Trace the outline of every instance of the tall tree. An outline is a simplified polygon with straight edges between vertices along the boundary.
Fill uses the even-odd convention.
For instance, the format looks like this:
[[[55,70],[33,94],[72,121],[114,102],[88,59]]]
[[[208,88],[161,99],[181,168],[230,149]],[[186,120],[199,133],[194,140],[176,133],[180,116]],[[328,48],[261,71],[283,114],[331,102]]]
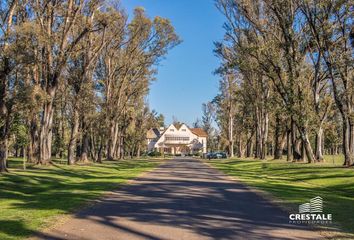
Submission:
[[[323,160],[325,132],[327,119],[332,110],[332,95],[343,120],[343,151],[345,155],[345,165],[352,165],[353,142],[352,123],[350,116],[353,111],[353,85],[351,76],[353,69],[353,50],[350,39],[353,23],[352,7],[349,1],[311,1],[293,0],[286,1],[216,0],[217,8],[226,16],[225,31],[225,36],[222,42],[216,44],[216,54],[222,61],[218,72],[235,72],[240,76],[239,91],[236,95],[237,101],[242,107],[237,106],[234,117],[251,115],[251,133],[247,133],[247,157],[254,142],[255,144],[255,157],[265,158],[265,154],[274,153],[275,158],[280,158],[286,142],[288,160],[302,160],[310,162]],[[220,112],[226,117],[229,113],[220,107]],[[248,124],[243,123],[238,128],[247,129]],[[269,133],[275,134],[274,138],[269,137]],[[315,143],[314,149],[311,142]]]
[[[77,51],[76,47],[88,32],[92,31],[92,26],[89,25],[85,18],[90,18],[94,11],[98,6],[98,2],[93,1],[77,2],[70,0],[56,1],[44,2],[36,1],[31,4],[36,18],[34,23],[36,37],[38,42],[39,55],[36,61],[41,62],[41,70],[39,74],[42,89],[46,94],[46,100],[43,106],[41,115],[39,139],[39,152],[38,163],[43,164],[47,164],[51,158],[52,133],[53,113],[54,115],[53,102],[60,84],[63,80],[63,71],[71,55]]]
[[[202,115],[201,126],[208,136],[207,139],[207,149],[210,151],[214,150],[213,149],[213,141],[215,133],[215,128],[214,130],[213,124],[215,116],[215,109],[216,111],[214,104],[211,102],[206,102],[208,103],[203,103],[202,108]]]
[[[327,0],[322,2],[314,1],[299,1],[299,5],[302,12],[305,17],[309,29],[309,33],[312,39],[313,47],[323,62],[323,66],[328,73],[333,91],[334,100],[341,114],[343,123],[343,150],[345,157],[344,165],[348,166],[354,163],[354,124],[352,115],[354,111],[354,81],[353,74],[354,70],[353,63],[353,47],[350,43],[350,35],[353,28],[353,6],[350,1],[331,1]]]

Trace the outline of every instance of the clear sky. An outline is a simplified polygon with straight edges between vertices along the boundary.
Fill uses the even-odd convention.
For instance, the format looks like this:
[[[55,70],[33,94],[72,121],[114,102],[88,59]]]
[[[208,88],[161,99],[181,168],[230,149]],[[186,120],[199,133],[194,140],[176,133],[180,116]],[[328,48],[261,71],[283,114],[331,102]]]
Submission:
[[[162,62],[157,76],[157,80],[151,86],[150,93],[148,98],[151,109],[163,114],[166,118],[166,124],[172,123],[172,116],[174,116],[180,121],[191,125],[197,117],[201,117],[202,113],[201,108],[202,103],[212,100],[217,93],[218,89],[218,76],[213,75],[213,71],[218,67],[218,59],[214,56],[213,51],[214,47],[213,42],[221,40],[223,35],[223,31],[222,27],[224,19],[214,5],[214,0],[122,0],[122,5],[131,17],[132,11],[137,6],[144,7],[147,13],[150,17],[159,16],[169,18],[183,42],[172,50]]]

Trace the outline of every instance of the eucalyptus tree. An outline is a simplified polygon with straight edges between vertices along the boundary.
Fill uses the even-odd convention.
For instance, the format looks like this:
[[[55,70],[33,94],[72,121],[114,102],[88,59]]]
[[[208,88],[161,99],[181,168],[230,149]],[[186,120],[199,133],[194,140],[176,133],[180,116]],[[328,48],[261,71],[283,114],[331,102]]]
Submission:
[[[91,27],[91,31],[87,33],[76,47],[76,50],[69,60],[67,65],[68,77],[68,84],[70,91],[70,106],[71,117],[70,121],[71,129],[70,138],[68,146],[68,164],[75,164],[75,154],[76,144],[79,132],[80,122],[82,126],[81,130],[82,132],[83,143],[80,160],[87,161],[88,153],[88,114],[96,109],[94,86],[95,88],[94,72],[105,47],[113,42],[117,42],[121,41],[124,31],[126,20],[125,14],[120,10],[109,9],[104,12],[95,12],[96,9],[88,9],[94,12],[89,14],[89,18],[84,19],[86,25]]]
[[[219,1],[217,7],[225,14],[227,21],[224,26],[226,32],[223,42],[217,44],[215,50],[217,54],[223,61],[221,69],[225,71],[235,71],[239,79],[239,99],[241,106],[236,114],[239,117],[251,114],[254,123],[252,128],[256,129],[245,135],[251,135],[247,139],[247,147],[251,147],[250,141],[255,135],[255,157],[264,159],[266,154],[266,146],[268,139],[269,119],[268,102],[270,95],[270,86],[268,77],[261,71],[261,66],[252,54],[258,54],[256,46],[260,44],[256,34],[249,29],[245,29],[241,22],[243,21],[231,6],[231,2]],[[242,134],[238,133],[239,139],[238,141],[239,155],[242,155],[243,143],[241,139]],[[240,118],[238,122],[242,125],[237,130],[244,129],[246,122]],[[251,112],[242,112],[246,110]],[[256,52],[251,52],[251,49]],[[248,150],[249,154],[252,152]]]
[[[207,147],[208,151],[210,151],[214,150],[215,144],[214,145],[215,133],[215,128],[213,127],[213,123],[215,119],[216,109],[215,110],[215,106],[212,102],[202,103],[202,116],[201,123],[199,127],[203,128],[203,129],[207,134],[208,135],[207,140]],[[196,125],[198,125],[198,119],[197,120]]]
[[[318,1],[313,0],[309,1],[297,1],[302,13],[305,17],[311,38],[314,51],[320,56],[321,60],[320,64],[327,71],[336,105],[339,110],[342,117],[343,127],[343,152],[345,156],[345,160],[344,165],[348,166],[354,164],[354,123],[353,119],[354,113],[354,80],[353,75],[354,71],[353,54],[353,46],[350,42],[350,37],[353,32],[354,17],[353,16],[353,5],[351,1]]]
[[[115,159],[118,145],[117,144],[121,130],[120,121],[126,110],[126,106],[130,99],[137,94],[146,94],[149,85],[156,71],[154,67],[159,61],[169,50],[180,42],[180,41],[168,19],[157,17],[152,20],[147,17],[143,9],[137,8],[134,13],[134,18],[128,25],[126,29],[126,35],[123,39],[123,44],[113,45],[108,46],[104,55],[103,95],[105,100],[103,107],[106,115],[108,136],[107,147],[107,159]]]
[[[50,160],[51,156],[52,138],[52,129],[54,109],[53,103],[59,86],[64,80],[62,76],[65,68],[70,57],[77,51],[76,47],[89,32],[92,31],[93,26],[91,26],[89,21],[84,20],[90,18],[99,5],[99,1],[82,1],[62,0],[60,1],[54,1],[46,2],[36,1],[30,2],[30,6],[33,12],[35,18],[32,22],[34,33],[37,43],[38,54],[35,60],[40,63],[40,70],[37,74],[41,84],[40,85],[45,94],[45,101],[42,108],[39,132],[39,150],[38,163],[43,164],[47,164]]]
[[[270,82],[274,90],[281,98],[285,108],[291,119],[292,145],[295,158],[300,158],[297,156],[307,157],[309,162],[314,162],[314,156],[309,137],[310,125],[310,120],[312,112],[310,95],[308,90],[311,85],[304,71],[306,68],[306,53],[302,46],[303,37],[302,33],[302,29],[297,27],[296,23],[298,14],[297,9],[293,1],[239,1],[219,0],[218,5],[227,18],[226,28],[227,26],[226,40],[239,47],[236,49],[242,57],[240,59],[250,57],[257,65],[260,70],[257,82],[265,83],[263,92],[267,99],[270,86],[266,83]],[[299,132],[306,155],[300,153],[296,146],[296,132]],[[246,69],[245,73],[253,72]],[[257,75],[250,78],[257,78]]]
[[[213,101],[217,108],[216,114],[217,122],[221,131],[225,137],[225,141],[227,142],[227,147],[230,158],[234,156],[234,145],[235,139],[234,135],[235,131],[235,123],[236,99],[236,90],[237,92],[236,76],[229,73],[223,77],[220,81],[220,93]]]
[[[13,119],[13,116],[16,111],[17,98],[22,96],[18,94],[23,90],[24,80],[23,75],[25,72],[21,70],[24,64],[28,59],[17,55],[21,46],[23,46],[24,42],[17,42],[16,30],[26,19],[25,9],[26,1],[13,0],[11,1],[6,1],[1,3],[0,8],[0,172],[4,172],[7,171],[7,163],[6,163],[8,148],[8,140],[11,128],[11,123]]]
[[[28,161],[40,164],[48,164],[53,154],[63,157],[67,148],[68,165],[78,160],[86,161],[90,158],[100,163],[104,157],[112,159],[124,153],[125,146],[131,139],[138,142],[133,146],[134,154],[140,155],[143,131],[139,126],[149,127],[147,123],[154,114],[147,109],[143,100],[148,93],[150,84],[153,80],[160,60],[166,55],[169,50],[180,42],[169,20],[160,17],[148,18],[142,8],[135,9],[134,18],[129,23],[127,14],[116,5],[96,0],[80,1],[66,0],[52,1],[14,0],[2,2],[0,6],[0,172],[6,171],[6,161],[10,140],[16,150],[20,145],[23,152],[27,150]],[[14,118],[16,124],[12,126]]]
[[[159,123],[154,111],[150,111],[150,110],[143,98],[145,96],[139,96],[140,99],[135,99],[131,102],[129,114],[130,114],[129,122],[125,132],[126,133],[125,138],[125,143],[126,147],[125,150],[125,154],[128,153],[132,156],[140,157],[142,152],[147,150],[146,147],[146,130],[155,127],[159,127]]]

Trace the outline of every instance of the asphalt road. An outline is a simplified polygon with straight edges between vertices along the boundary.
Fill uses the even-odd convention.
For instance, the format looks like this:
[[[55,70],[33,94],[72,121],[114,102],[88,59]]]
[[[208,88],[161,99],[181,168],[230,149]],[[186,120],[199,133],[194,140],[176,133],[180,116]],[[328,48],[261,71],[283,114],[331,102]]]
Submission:
[[[305,226],[292,225],[288,223],[288,214],[248,189],[198,160],[190,159],[174,159],[137,179],[133,183],[115,191],[95,205],[82,211],[63,224],[48,232],[39,234],[37,239],[48,239],[61,240],[65,239],[96,240],[108,240],[112,239],[127,240],[149,239],[154,240],[172,240],[238,239],[321,239],[321,235]]]

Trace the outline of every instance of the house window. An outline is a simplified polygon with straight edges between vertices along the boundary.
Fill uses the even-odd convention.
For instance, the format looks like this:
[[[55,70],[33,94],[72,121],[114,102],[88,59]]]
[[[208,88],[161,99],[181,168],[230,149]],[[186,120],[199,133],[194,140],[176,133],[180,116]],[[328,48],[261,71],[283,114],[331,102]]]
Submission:
[[[186,130],[187,129],[183,129],[181,130],[185,132]]]
[[[189,141],[189,137],[178,137],[170,136],[166,136],[165,139],[167,141]]]
[[[174,132],[174,129],[170,129],[171,132]]]

